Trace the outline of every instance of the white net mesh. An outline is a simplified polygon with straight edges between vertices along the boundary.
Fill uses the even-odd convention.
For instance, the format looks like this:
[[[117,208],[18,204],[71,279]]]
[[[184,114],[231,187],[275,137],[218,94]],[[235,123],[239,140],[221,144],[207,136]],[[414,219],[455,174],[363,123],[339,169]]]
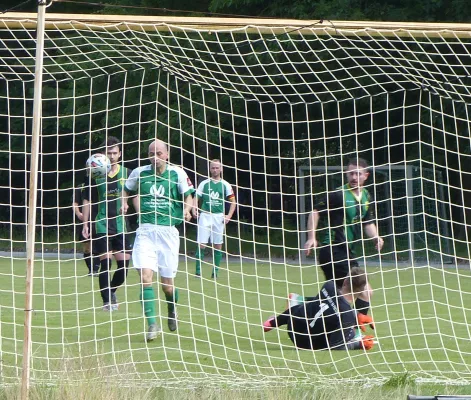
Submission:
[[[34,276],[32,378],[37,381],[53,380],[65,372],[91,371],[91,379],[111,378],[165,385],[290,383],[361,379],[382,380],[406,371],[415,377],[437,381],[469,381],[471,372],[468,222],[471,202],[469,104],[470,34],[459,30],[409,30],[349,29],[321,23],[300,30],[295,26],[188,27],[188,23],[177,24],[124,22],[117,24],[65,21],[50,15],[46,32],[36,248],[39,253]],[[195,185],[208,176],[208,160],[220,158],[224,166],[224,177],[234,188],[238,205],[236,215],[227,227],[219,280],[210,280],[212,259],[209,251],[202,265],[202,279],[195,278],[196,229],[194,221],[181,227],[180,265],[175,285],[180,289],[178,332],[170,333],[166,328],[166,303],[158,288],[157,314],[164,331],[156,342],[145,344],[146,325],[139,299],[138,274],[131,269],[126,284],[118,290],[119,312],[103,313],[96,277],[87,277],[80,244],[73,239],[77,224],[71,206],[74,187],[82,183],[86,159],[111,135],[122,140],[122,160],[129,169],[146,164],[147,146],[157,137],[169,143],[171,163],[182,166]],[[368,240],[359,242],[361,260],[376,291],[372,301],[377,343],[373,351],[296,351],[284,330],[264,334],[261,325],[268,316],[283,311],[289,291],[316,296],[325,278],[313,259],[302,254],[306,218],[316,197],[341,184],[346,159],[358,156],[368,159],[372,167],[368,188],[373,197],[379,230],[386,242],[380,256]],[[35,31],[31,20],[10,17],[0,20],[0,242],[3,252],[0,261],[0,326],[1,378],[4,383],[18,378],[21,366],[25,261],[25,229],[34,71]]]

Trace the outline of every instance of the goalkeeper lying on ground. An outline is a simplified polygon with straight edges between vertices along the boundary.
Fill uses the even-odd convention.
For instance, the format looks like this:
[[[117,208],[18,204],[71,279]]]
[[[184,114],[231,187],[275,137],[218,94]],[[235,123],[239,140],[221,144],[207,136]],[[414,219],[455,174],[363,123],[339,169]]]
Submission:
[[[329,349],[338,350],[347,349],[351,350],[360,349],[370,350],[374,344],[374,336],[364,336],[358,333],[358,327],[364,332],[368,323],[373,330],[374,324],[372,318],[366,315],[355,312],[351,305],[360,294],[367,289],[367,280],[365,271],[357,266],[350,270],[350,275],[346,277],[341,288],[337,290],[334,280],[327,281],[322,288],[318,296],[304,299],[302,303],[294,304],[290,294],[290,307],[277,317],[271,317],[263,323],[264,331],[267,332],[287,324],[288,335],[297,348],[309,349]]]

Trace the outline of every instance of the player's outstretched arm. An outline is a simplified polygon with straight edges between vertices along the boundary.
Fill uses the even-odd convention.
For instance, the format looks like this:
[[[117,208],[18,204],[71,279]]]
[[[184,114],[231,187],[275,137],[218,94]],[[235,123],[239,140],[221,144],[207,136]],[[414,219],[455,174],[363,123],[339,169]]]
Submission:
[[[311,214],[309,216],[307,226],[307,233],[308,237],[306,243],[304,244],[304,248],[306,251],[306,255],[309,255],[312,249],[317,247],[316,232],[319,220],[319,214],[317,210],[313,210]]]

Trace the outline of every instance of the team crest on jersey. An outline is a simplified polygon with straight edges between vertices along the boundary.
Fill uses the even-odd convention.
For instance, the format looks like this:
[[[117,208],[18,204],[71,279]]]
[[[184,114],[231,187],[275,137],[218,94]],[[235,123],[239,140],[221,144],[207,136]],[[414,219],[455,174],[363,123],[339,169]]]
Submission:
[[[155,197],[163,197],[165,193],[165,189],[161,184],[157,189],[156,185],[153,185],[150,190],[150,194],[154,196]]]
[[[219,193],[214,191],[210,191],[210,194],[209,195],[211,199],[215,200],[219,199]]]

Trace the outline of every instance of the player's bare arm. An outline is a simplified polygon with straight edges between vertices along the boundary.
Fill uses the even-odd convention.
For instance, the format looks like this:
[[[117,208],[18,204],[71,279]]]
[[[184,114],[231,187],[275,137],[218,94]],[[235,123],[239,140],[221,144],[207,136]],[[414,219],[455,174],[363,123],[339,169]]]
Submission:
[[[375,247],[379,252],[382,248],[384,244],[384,240],[379,236],[377,227],[375,223],[370,223],[364,226],[364,228],[365,234],[375,242]]]
[[[191,212],[194,218],[197,219],[199,215],[199,205],[200,201],[199,197],[195,194],[194,198],[193,199],[193,204]]]
[[[131,201],[132,201],[133,206],[137,214],[139,214],[140,210],[140,204],[139,197],[137,196],[133,196]]]
[[[129,193],[125,190],[123,190],[121,194],[121,204],[120,213],[125,214],[127,213],[129,207],[128,203]]]
[[[194,199],[192,195],[193,194],[190,194],[186,196],[184,200],[184,217],[186,221],[190,221],[192,218],[192,211],[194,208]]]
[[[226,224],[231,220],[236,208],[236,204],[235,199],[236,198],[232,197],[228,200],[231,204],[230,205],[229,211],[227,215],[225,215],[225,218],[224,223]]]
[[[83,221],[83,227],[82,234],[84,238],[88,239],[89,237],[89,228],[88,224],[90,215],[90,205],[89,201],[84,199],[83,202],[82,210],[83,216],[82,223]]]
[[[309,216],[307,226],[307,233],[308,237],[306,242],[304,246],[304,248],[306,251],[306,255],[309,255],[312,249],[317,247],[316,232],[319,220],[319,213],[317,210],[313,210],[311,214]]]
[[[83,221],[83,214],[80,210],[80,206],[77,202],[73,202],[73,206],[74,212],[77,217],[80,221]]]

